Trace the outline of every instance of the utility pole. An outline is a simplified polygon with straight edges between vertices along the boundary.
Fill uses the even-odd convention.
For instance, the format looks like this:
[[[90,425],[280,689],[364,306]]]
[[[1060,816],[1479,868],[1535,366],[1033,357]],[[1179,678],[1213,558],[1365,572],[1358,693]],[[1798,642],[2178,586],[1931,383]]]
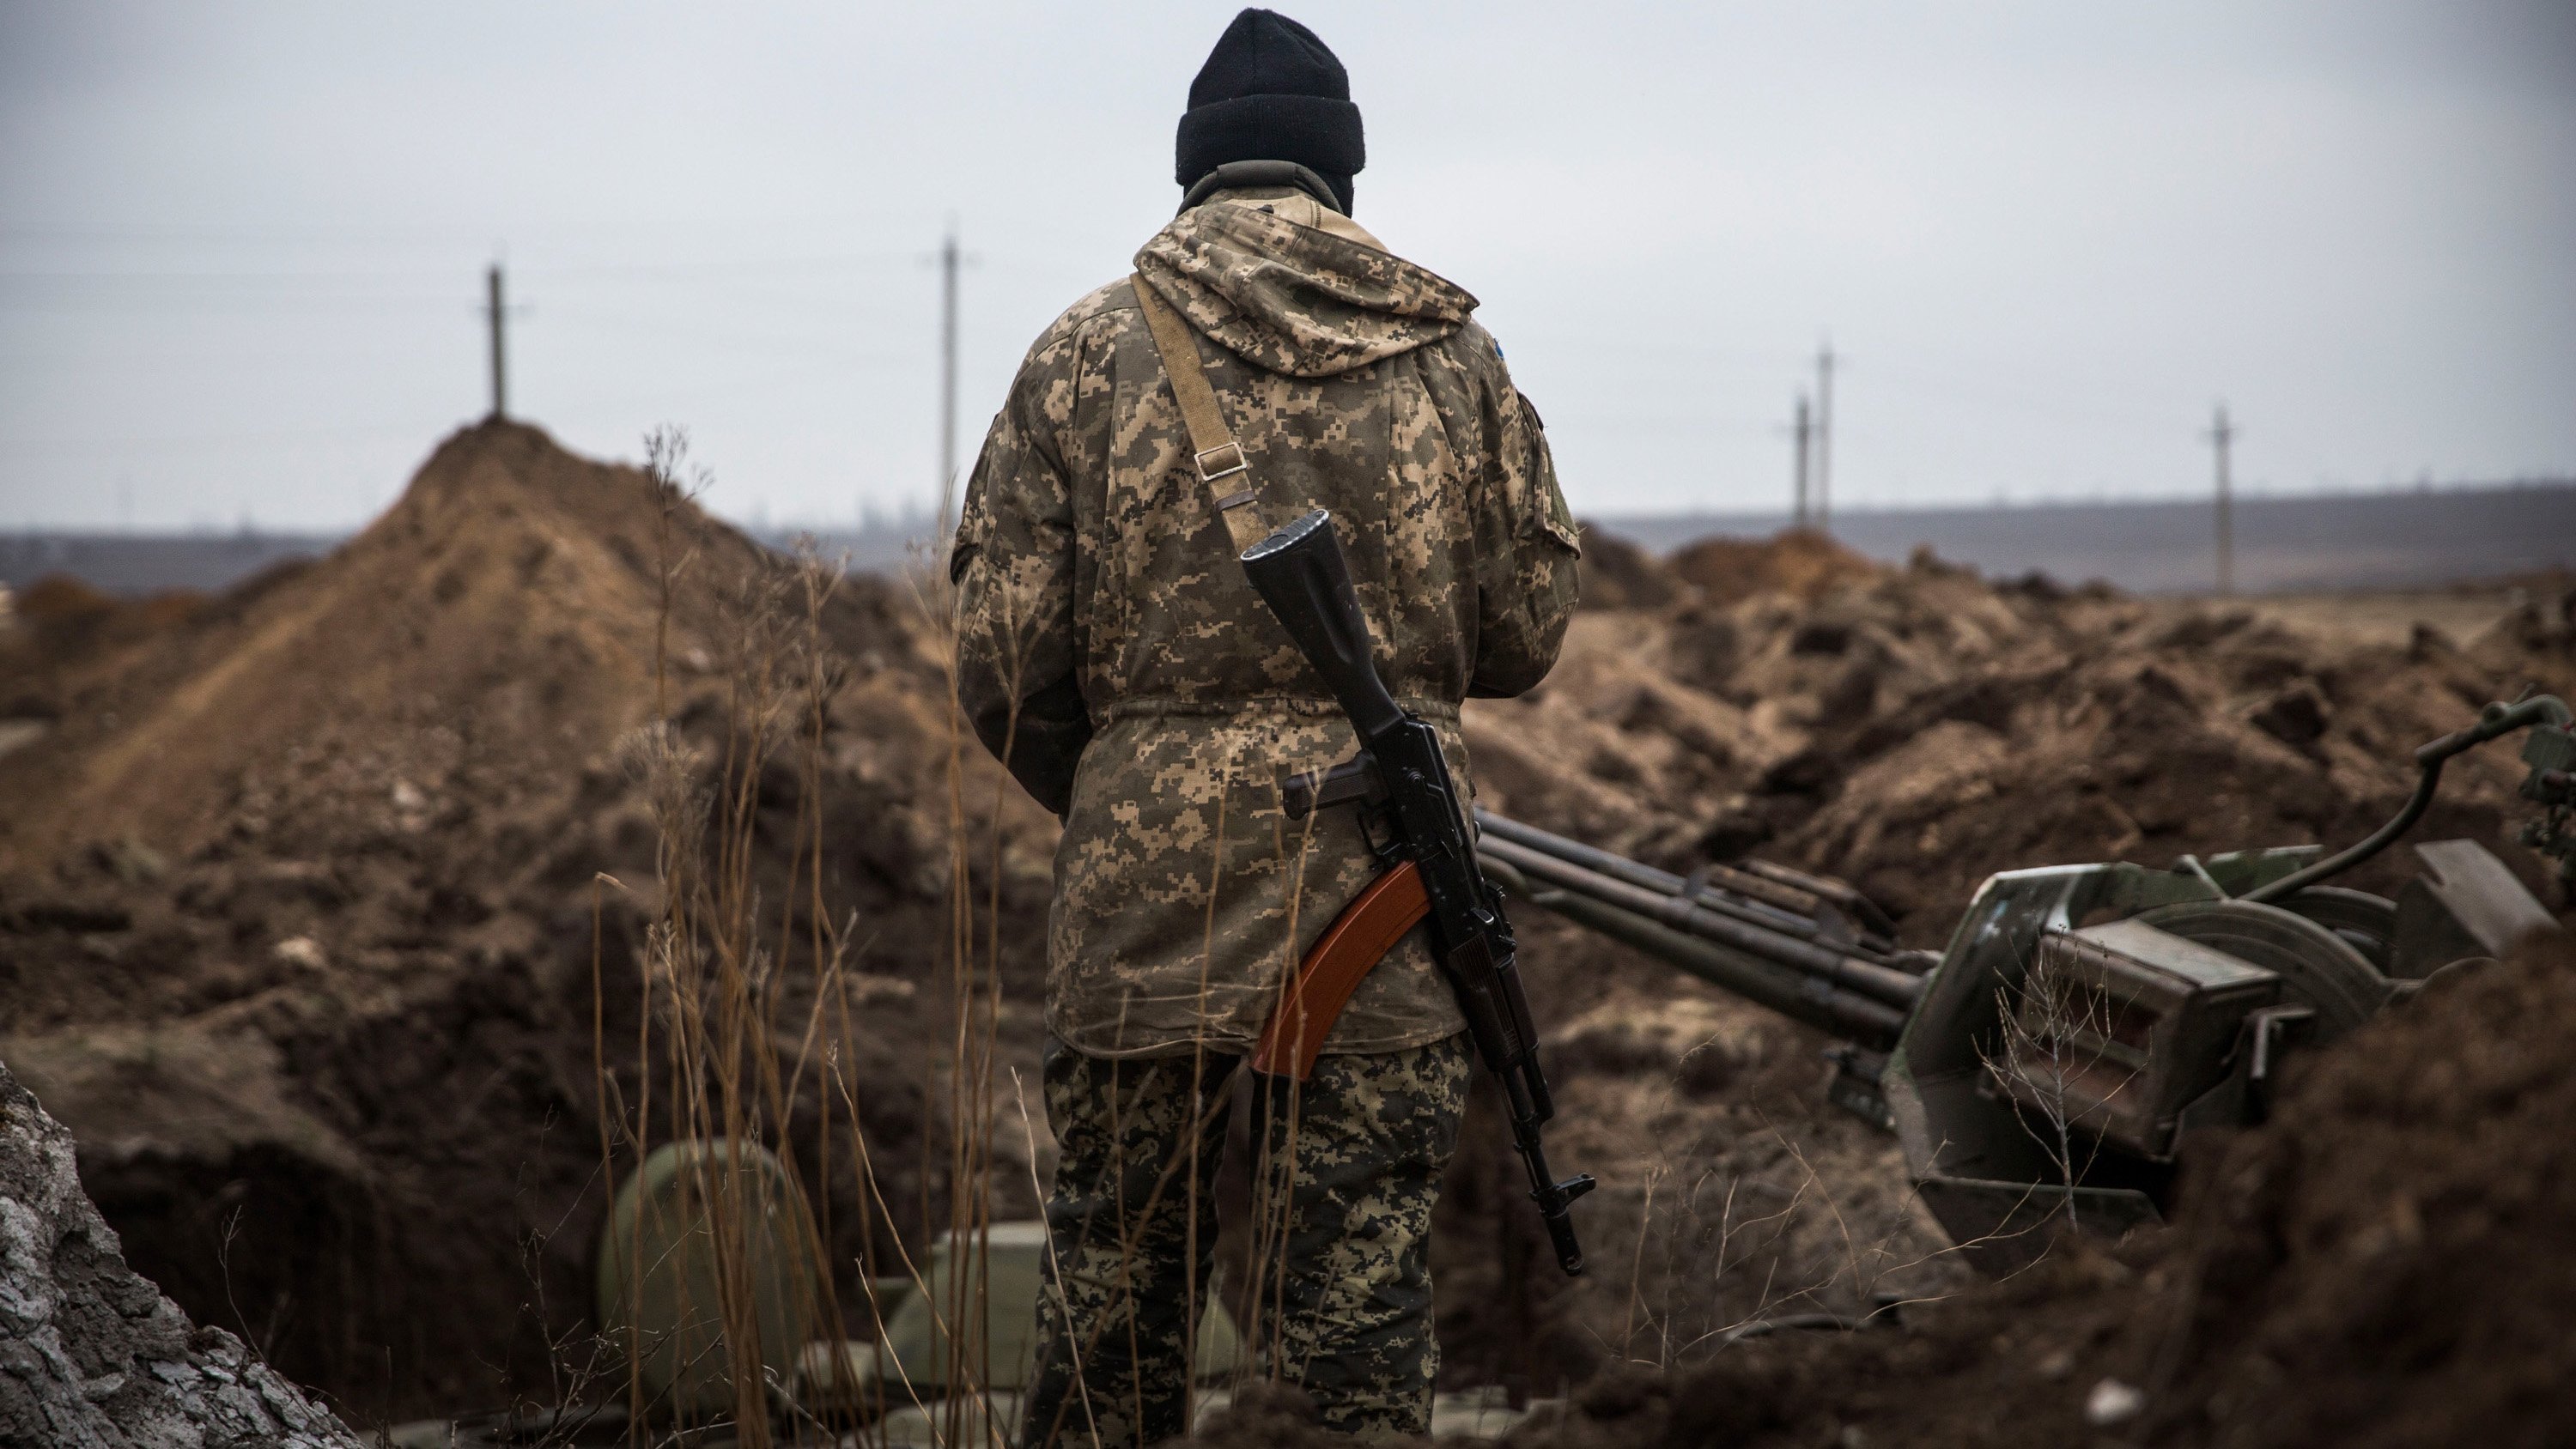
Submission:
[[[2233,568],[2231,446],[2237,431],[2230,419],[2225,404],[2216,406],[2213,425],[2206,437],[2213,443],[2215,459],[2215,532],[2217,593],[2223,598],[2233,593]]]
[[[960,256],[955,224],[953,219],[938,254],[942,277],[940,437],[940,504],[936,527],[943,536],[947,532],[956,488],[957,303]]]
[[[1796,399],[1793,428],[1794,445],[1793,490],[1794,496],[1793,527],[1802,532],[1810,526],[1809,510],[1810,452],[1812,431],[1809,398],[1802,392]]]
[[[1814,445],[1814,525],[1821,531],[1830,531],[1830,517],[1832,408],[1832,384],[1835,356],[1828,340],[1820,349],[1818,357],[1818,383]]]
[[[487,293],[486,314],[489,336],[490,372],[492,403],[489,417],[496,421],[506,418],[505,308],[503,270],[496,261],[487,270]]]

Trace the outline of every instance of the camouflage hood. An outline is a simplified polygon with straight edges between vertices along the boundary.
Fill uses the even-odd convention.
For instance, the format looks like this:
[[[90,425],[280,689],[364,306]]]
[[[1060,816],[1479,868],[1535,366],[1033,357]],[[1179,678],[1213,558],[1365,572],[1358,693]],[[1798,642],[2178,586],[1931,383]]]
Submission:
[[[1134,259],[1138,272],[1200,332],[1264,371],[1298,377],[1333,376],[1440,341],[1466,323],[1478,301],[1464,290],[1429,271],[1379,249],[1286,216],[1231,193],[1183,212],[1143,247]]]

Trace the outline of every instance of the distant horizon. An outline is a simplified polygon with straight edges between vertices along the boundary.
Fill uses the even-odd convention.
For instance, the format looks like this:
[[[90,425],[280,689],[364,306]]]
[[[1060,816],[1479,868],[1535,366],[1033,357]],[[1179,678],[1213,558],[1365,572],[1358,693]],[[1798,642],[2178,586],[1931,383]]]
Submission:
[[[2431,586],[2576,567],[2576,478],[2516,483],[2338,493],[2241,496],[2235,515],[2239,586],[2246,592]],[[1895,565],[1921,548],[2000,580],[2041,574],[2071,585],[2098,578],[2141,594],[2205,592],[2214,581],[2214,514],[2207,500],[2085,500],[1838,511],[1828,532],[1843,547]],[[146,533],[80,532],[0,533],[0,581],[19,588],[49,573],[69,573],[111,593],[140,596],[169,588],[219,589],[284,560],[330,552],[353,533],[232,531]],[[1594,515],[1583,519],[1592,530],[1662,556],[1709,538],[1757,539],[1775,536],[1791,522],[1784,512]],[[909,525],[870,530],[735,525],[772,549],[809,536],[855,571],[881,573],[903,566],[931,544],[926,510]]]
[[[2042,509],[2212,507],[2211,493],[2122,495],[2115,494],[2010,496],[1911,503],[1874,501],[1831,510],[1834,517],[2003,512]],[[2576,472],[2497,478],[2439,478],[2398,483],[2278,491],[2239,483],[2233,495],[2238,502],[2359,499],[2426,494],[2498,493],[2550,489],[2576,489]],[[373,523],[381,511],[357,524],[343,527],[273,527],[254,518],[245,523],[200,522],[164,527],[112,525],[54,526],[26,523],[0,532],[22,538],[174,538],[347,539]],[[886,509],[860,522],[799,519],[751,520],[712,508],[714,515],[739,530],[774,541],[805,532],[823,537],[859,535],[908,529],[932,520],[936,504],[926,501]],[[1597,522],[1780,519],[1785,527],[1792,510],[1778,507],[1649,510],[1603,510],[1579,515]]]

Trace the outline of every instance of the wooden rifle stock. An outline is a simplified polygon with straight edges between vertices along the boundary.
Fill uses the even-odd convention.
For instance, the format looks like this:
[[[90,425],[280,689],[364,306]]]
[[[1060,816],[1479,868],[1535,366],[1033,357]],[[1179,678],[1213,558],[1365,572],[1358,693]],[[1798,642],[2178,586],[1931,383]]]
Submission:
[[[1251,1063],[1255,1071],[1302,1081],[1310,1076],[1324,1040],[1359,984],[1394,945],[1427,915],[1430,903],[1417,868],[1409,859],[1382,873],[1341,912],[1306,954],[1265,1028]]]

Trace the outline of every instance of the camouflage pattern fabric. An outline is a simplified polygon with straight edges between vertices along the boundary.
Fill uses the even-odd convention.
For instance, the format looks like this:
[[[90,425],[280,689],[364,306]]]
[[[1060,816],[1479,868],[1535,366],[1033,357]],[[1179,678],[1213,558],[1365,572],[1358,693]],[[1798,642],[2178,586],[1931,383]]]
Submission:
[[[1305,1084],[1251,1075],[1264,1094],[1256,1104],[1255,1222],[1252,1279],[1257,1370],[1306,1389],[1327,1429],[1425,1435],[1439,1359],[1433,1324],[1428,1249],[1431,1212],[1454,1150],[1475,1060],[1463,1033],[1409,1052],[1323,1057]]]
[[[1037,1309],[1037,1352],[1020,1440],[1023,1446],[1148,1444],[1174,1437],[1186,1428],[1192,1326],[1210,1296],[1217,1232],[1214,1183],[1225,1142],[1228,1094],[1237,1059],[1218,1055],[1130,1060],[1093,1057],[1050,1041],[1043,1068],[1043,1096],[1060,1155],[1046,1212],[1051,1242]]]
[[[952,549],[961,703],[980,736],[1039,800],[1065,817],[1049,932],[1048,1026],[1059,1038],[1095,1056],[1249,1051],[1294,961],[1376,870],[1349,810],[1292,823],[1279,810],[1278,778],[1350,755],[1352,731],[1237,567],[1129,280],[1076,302],[1033,346],[983,446]],[[1406,707],[1441,727],[1459,781],[1473,785],[1455,722],[1461,699],[1526,691],[1552,666],[1575,600],[1577,543],[1539,424],[1462,289],[1373,245],[1353,223],[1306,225],[1292,192],[1227,191],[1183,213],[1136,256],[1137,271],[1198,333],[1203,367],[1253,467],[1264,516],[1276,525],[1317,506],[1333,510],[1389,688]],[[1443,1039],[1464,1024],[1417,933],[1362,984],[1325,1045],[1328,1052],[1385,1052]]]
[[[1430,1213],[1456,1142],[1473,1060],[1464,1036],[1398,1052],[1326,1056],[1305,1084],[1244,1074],[1255,1085],[1252,1262],[1233,1266],[1255,1307],[1246,1330],[1253,1374],[1302,1386],[1331,1430],[1422,1435],[1426,1430],[1437,1365],[1427,1251]],[[1189,1423],[1189,1329],[1212,1294],[1217,1229],[1214,1186],[1237,1059],[1218,1055],[1140,1060],[1092,1057],[1051,1042],[1044,1072],[1047,1108],[1062,1151],[1047,1212],[1053,1246],[1038,1309],[1039,1354],[1020,1436],[1024,1449],[1066,1444],[1143,1445],[1178,1436]]]

